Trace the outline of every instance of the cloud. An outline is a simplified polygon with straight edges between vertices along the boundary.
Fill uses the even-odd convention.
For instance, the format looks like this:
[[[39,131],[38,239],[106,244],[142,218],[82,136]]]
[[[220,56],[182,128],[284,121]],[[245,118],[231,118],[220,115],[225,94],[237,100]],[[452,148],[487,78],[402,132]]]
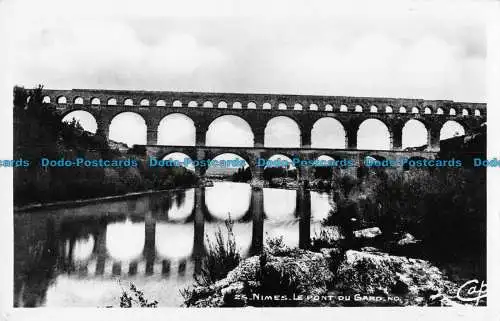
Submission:
[[[10,54],[12,80],[17,84],[32,86],[40,83],[49,88],[86,88],[278,93],[360,96],[406,97],[485,102],[486,42],[484,16],[475,7],[431,5],[425,2],[418,6],[401,1],[385,6],[368,2],[363,5],[317,1],[313,3],[295,0],[270,2],[258,1],[253,2],[221,1],[216,6],[194,0],[188,3],[149,1],[138,7],[125,0],[120,4],[104,1],[91,1],[89,5],[76,6],[68,1],[53,1],[41,2],[21,0],[12,4],[18,11],[11,18],[15,25],[6,44]],[[282,133],[292,141],[296,135],[283,128]],[[226,133],[234,131],[235,125],[228,121]]]
[[[63,20],[56,24],[49,22],[40,28],[33,26],[15,38],[16,53],[14,64],[14,70],[18,82],[31,84],[35,82],[47,83],[50,87],[74,87],[154,88],[162,78],[171,83],[180,77],[187,79],[195,78],[197,70],[205,68],[209,70],[220,68],[224,61],[224,54],[216,48],[201,45],[194,37],[188,34],[167,34],[161,42],[151,46],[138,39],[135,30],[126,23],[117,21],[87,20],[79,21]]]
[[[300,15],[295,10],[291,16],[277,16],[271,19],[265,14],[248,16],[242,15],[156,17],[128,16],[38,16],[28,19],[13,30],[10,48],[12,52],[14,81],[29,86],[42,82],[48,87],[77,88],[106,88],[197,91],[266,92],[364,96],[387,96],[484,101],[486,96],[484,79],[486,48],[483,22],[473,16],[464,19],[464,11],[440,17],[436,12],[396,10],[368,16],[364,11],[335,14],[331,17]]]

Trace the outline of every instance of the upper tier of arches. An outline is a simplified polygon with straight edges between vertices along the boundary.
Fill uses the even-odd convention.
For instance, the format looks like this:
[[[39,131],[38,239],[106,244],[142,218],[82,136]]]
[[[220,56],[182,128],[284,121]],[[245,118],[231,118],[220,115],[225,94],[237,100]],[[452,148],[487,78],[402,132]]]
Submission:
[[[94,106],[123,106],[141,108],[189,108],[234,109],[286,110],[291,112],[304,111],[320,111],[342,113],[402,114],[442,115],[468,117],[480,117],[486,115],[486,104],[432,100],[412,99],[341,97],[330,96],[275,95],[253,94],[236,94],[153,92],[74,90],[65,91],[57,90],[45,90],[44,102],[55,104],[62,108],[72,104]]]

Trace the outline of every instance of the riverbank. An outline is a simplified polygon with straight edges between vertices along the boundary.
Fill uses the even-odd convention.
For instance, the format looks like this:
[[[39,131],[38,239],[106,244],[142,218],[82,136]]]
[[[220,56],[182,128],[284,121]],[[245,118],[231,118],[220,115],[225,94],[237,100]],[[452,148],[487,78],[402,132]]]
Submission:
[[[153,194],[162,193],[170,191],[174,191],[183,190],[191,188],[204,187],[209,187],[212,185],[203,184],[203,186],[199,185],[194,185],[174,188],[157,190],[149,190],[136,192],[132,192],[124,194],[98,197],[92,198],[78,199],[63,201],[44,203],[34,203],[18,206],[14,206],[14,212],[22,212],[43,209],[55,209],[65,207],[78,207],[76,206],[91,204],[103,201],[110,201],[130,198]],[[310,188],[309,191],[313,191],[321,193],[325,193],[330,192],[327,190]],[[278,189],[293,190],[298,190],[298,187],[292,188],[281,187]],[[212,180],[212,182],[227,182],[224,180]],[[271,188],[278,188],[276,187],[264,186]]]
[[[183,290],[184,307],[252,307],[314,306],[452,306],[469,304],[478,305],[486,305],[485,299],[473,300],[471,296],[459,298],[460,288],[471,280],[477,279],[480,273],[467,274],[468,267],[456,262],[454,271],[448,267],[454,264],[434,260],[427,254],[423,242],[406,233],[386,235],[377,226],[349,232],[337,226],[323,226],[320,233],[313,236],[307,249],[287,246],[282,242],[282,238],[268,238],[262,252],[242,260],[236,265],[228,266],[223,278],[217,279],[210,283],[195,282],[191,287]],[[226,251],[220,250],[208,252],[209,256],[225,257]],[[209,272],[213,269],[213,265],[206,265],[205,269]]]
[[[77,206],[92,204],[104,201],[112,201],[124,199],[130,199],[135,198],[146,195],[158,194],[168,192],[183,190],[190,188],[195,188],[200,186],[195,185],[194,186],[190,186],[174,188],[170,189],[154,190],[149,190],[137,192],[133,192],[119,195],[115,195],[99,197],[95,198],[81,199],[72,200],[56,202],[44,203],[36,203],[20,206],[14,206],[14,212],[23,212],[39,210],[50,209],[55,209],[67,207],[79,207]]]
[[[460,285],[449,280],[438,268],[427,261],[400,256],[394,256],[369,247],[358,250],[348,250],[344,252],[336,248],[323,248],[316,252],[297,249],[278,250],[269,248],[262,254],[245,259],[223,279],[207,286],[196,286],[184,291],[185,307],[306,306],[453,306],[465,304],[455,297]]]

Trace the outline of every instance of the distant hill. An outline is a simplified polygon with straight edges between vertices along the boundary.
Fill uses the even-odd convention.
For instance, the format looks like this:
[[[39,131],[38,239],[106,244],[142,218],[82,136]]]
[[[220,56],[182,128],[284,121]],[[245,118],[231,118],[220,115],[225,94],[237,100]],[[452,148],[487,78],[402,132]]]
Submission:
[[[230,176],[237,172],[238,170],[238,168],[228,167],[211,167],[207,169],[206,174],[208,176],[214,175],[219,176],[219,175],[226,176]]]

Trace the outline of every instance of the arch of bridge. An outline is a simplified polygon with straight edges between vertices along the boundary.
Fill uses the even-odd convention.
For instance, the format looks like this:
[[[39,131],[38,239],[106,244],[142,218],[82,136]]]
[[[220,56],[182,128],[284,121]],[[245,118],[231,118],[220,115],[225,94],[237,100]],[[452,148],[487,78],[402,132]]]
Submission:
[[[84,89],[62,90],[51,90],[47,89],[44,94],[49,97],[51,102],[56,102],[59,97],[65,97],[68,105],[73,103],[75,98],[82,97],[84,105],[90,105],[92,100],[96,98],[100,101],[100,105],[106,106],[109,99],[116,99],[116,105],[123,105],[126,99],[133,100],[133,106],[154,107],[160,101],[164,102],[167,107],[172,105],[174,101],[181,101],[184,108],[191,101],[195,101],[198,106],[203,106],[205,102],[211,102],[215,110],[220,102],[227,103],[227,109],[231,109],[233,103],[237,102],[241,103],[244,110],[250,101],[255,103],[257,109],[263,109],[263,105],[267,103],[272,110],[276,110],[280,104],[285,104],[288,110],[292,110],[296,104],[300,104],[303,110],[309,110],[311,105],[317,106],[319,111],[324,111],[328,106],[332,106],[332,110],[325,111],[340,112],[341,105],[347,106],[348,112],[354,112],[358,104],[363,109],[362,113],[369,113],[372,106],[377,108],[378,113],[385,113],[385,107],[390,106],[395,114],[403,106],[409,114],[415,107],[420,115],[425,113],[425,108],[429,108],[432,114],[436,114],[438,108],[443,109],[444,114],[448,114],[453,107],[459,115],[465,108],[471,115],[477,108],[484,114],[486,110],[485,104],[455,102],[447,100],[435,100],[363,97],[325,96],[299,95],[259,94],[219,93],[150,91],[102,90]]]
[[[170,114],[181,113],[193,120],[196,129],[197,143],[203,144],[209,125],[217,118],[227,115],[238,116],[248,123],[254,135],[255,147],[263,145],[265,128],[271,119],[281,116],[291,118],[299,127],[303,147],[310,147],[312,128],[319,119],[329,117],[338,120],[344,128],[348,144],[347,148],[355,148],[357,139],[357,134],[360,124],[367,119],[379,119],[388,127],[393,148],[400,149],[402,130],[406,122],[412,119],[420,120],[427,129],[430,142],[435,144],[439,139],[439,133],[444,123],[449,120],[454,120],[463,126],[466,133],[486,120],[486,104],[456,103],[449,101],[428,101],[416,99],[368,98],[283,95],[235,94],[161,92],[144,92],[93,90],[45,90],[46,94],[63,116],[73,111],[80,110],[89,112],[98,122],[98,130],[107,136],[112,119],[122,112],[133,112],[140,115],[145,120],[148,130],[148,137],[155,137],[160,121]],[[256,102],[257,110],[245,108],[249,102]],[[187,107],[187,103],[192,100],[196,101],[200,107]],[[172,102],[179,100],[183,103],[183,107],[172,107]],[[66,97],[67,104],[57,104],[58,97]],[[241,102],[242,109],[230,108],[234,102]],[[113,98],[117,100],[117,105],[107,105],[108,100]],[[385,113],[385,106],[392,106],[394,113]],[[124,105],[125,99],[133,99],[133,105],[129,106]],[[74,99],[78,97],[83,98],[83,104],[75,104]],[[278,104],[286,104],[288,110],[278,110]],[[166,106],[158,107],[155,102],[165,100]],[[217,108],[219,102],[227,103],[228,108]],[[364,109],[361,113],[353,111],[358,104]],[[212,108],[202,107],[207,100],[213,104]],[[302,110],[292,110],[295,104],[302,104]],[[262,109],[263,103],[269,103],[272,109]],[[399,107],[405,107],[408,113],[398,113]],[[308,110],[311,104],[317,105],[319,110]],[[349,107],[347,112],[340,112],[341,105]],[[370,106],[376,106],[379,112],[370,112]],[[417,107],[420,113],[410,113],[413,107]],[[443,115],[436,114],[438,108],[445,110]],[[457,111],[456,115],[448,115],[451,108]],[[91,104],[94,98],[99,99],[100,104]],[[332,105],[332,111],[324,110],[326,105]],[[430,108],[433,114],[425,114],[425,108]],[[481,116],[475,116],[474,110],[480,110]],[[468,110],[468,115],[461,115],[464,109]],[[146,100],[148,105],[140,104]],[[156,141],[147,142],[156,144]]]

